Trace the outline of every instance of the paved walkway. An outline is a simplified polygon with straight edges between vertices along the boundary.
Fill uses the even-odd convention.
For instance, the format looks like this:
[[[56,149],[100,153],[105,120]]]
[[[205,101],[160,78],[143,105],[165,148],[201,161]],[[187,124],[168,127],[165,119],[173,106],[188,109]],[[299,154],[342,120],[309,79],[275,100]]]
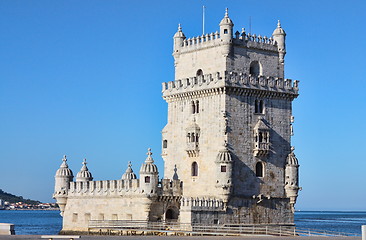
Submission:
[[[243,236],[239,237],[217,236],[211,236],[207,237],[197,236],[184,237],[178,236],[82,236],[81,239],[88,240],[156,240],[215,240],[247,240],[251,239],[256,240],[282,240],[280,239],[289,240],[332,240],[361,240],[361,237],[318,237],[320,236],[314,237],[286,237],[264,236]],[[20,235],[4,236],[0,235],[0,240],[33,239],[40,239],[41,236],[33,235]]]

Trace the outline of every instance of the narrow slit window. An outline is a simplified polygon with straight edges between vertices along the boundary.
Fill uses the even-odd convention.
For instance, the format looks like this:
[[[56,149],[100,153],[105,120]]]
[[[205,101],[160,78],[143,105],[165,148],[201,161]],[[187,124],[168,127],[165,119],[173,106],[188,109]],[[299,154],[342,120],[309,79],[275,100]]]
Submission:
[[[264,168],[263,170],[263,163],[259,162],[256,164],[256,176],[259,177],[263,177],[264,173],[263,175]]]

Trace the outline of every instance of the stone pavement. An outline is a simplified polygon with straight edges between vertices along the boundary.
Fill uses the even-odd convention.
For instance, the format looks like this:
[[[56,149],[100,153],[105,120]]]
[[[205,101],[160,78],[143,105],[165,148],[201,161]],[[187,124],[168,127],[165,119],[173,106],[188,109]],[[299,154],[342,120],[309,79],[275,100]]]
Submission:
[[[81,239],[88,240],[156,240],[154,239],[161,240],[222,240],[220,239],[227,240],[251,240],[249,239],[258,240],[282,240],[280,239],[289,240],[323,240],[321,239],[328,240],[361,240],[361,237],[318,237],[320,236],[312,237],[290,237],[268,236],[243,236],[239,237],[221,236],[183,236],[185,237],[177,236],[82,236]],[[8,236],[0,235],[0,240],[33,239],[41,239],[39,235],[16,235]]]

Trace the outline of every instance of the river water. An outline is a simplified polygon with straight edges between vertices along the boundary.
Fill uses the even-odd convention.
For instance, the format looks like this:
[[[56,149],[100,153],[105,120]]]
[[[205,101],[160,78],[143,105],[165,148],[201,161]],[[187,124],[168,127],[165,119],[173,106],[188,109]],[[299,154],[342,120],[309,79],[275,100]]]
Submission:
[[[304,211],[304,212],[295,212],[295,223],[298,228],[302,228],[311,229],[317,231],[331,231],[347,233],[361,234],[361,225],[366,225],[366,212],[350,212],[322,211]],[[10,211],[6,210],[2,210],[0,213],[0,223],[11,223],[15,224],[15,231],[17,235],[39,235],[56,234],[61,230],[62,224],[62,218],[59,214],[59,211],[23,210],[18,211],[14,210]]]

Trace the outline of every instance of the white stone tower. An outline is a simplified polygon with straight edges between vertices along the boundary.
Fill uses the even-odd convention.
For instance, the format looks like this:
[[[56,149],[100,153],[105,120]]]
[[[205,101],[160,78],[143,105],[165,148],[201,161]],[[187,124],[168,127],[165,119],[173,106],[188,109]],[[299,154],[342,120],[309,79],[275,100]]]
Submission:
[[[73,180],[73,174],[71,170],[68,166],[67,161],[66,155],[63,156],[62,163],[59,168],[56,172],[55,177],[55,187],[54,191],[53,198],[55,198],[60,208],[60,213],[62,217],[64,211],[67,200],[67,196],[70,182],[74,181]]]
[[[287,159],[293,159],[295,154],[291,151],[292,117],[292,102],[298,95],[298,81],[284,79],[285,33],[279,22],[271,37],[246,33],[244,28],[239,32],[233,32],[233,22],[226,11],[219,25],[221,31],[187,39],[184,34],[180,25],[174,39],[175,80],[163,84],[163,97],[168,104],[168,121],[162,132],[163,144],[162,155],[165,162],[165,178],[172,176],[175,165],[179,177],[183,182],[184,213],[181,217],[181,222],[211,223],[225,222],[236,223],[293,223],[293,209],[299,188],[298,181],[291,181],[293,187],[285,186],[285,172],[291,180],[297,178],[298,164],[288,163]],[[208,199],[218,199],[224,203],[222,209],[201,209],[200,213],[195,208]]]

